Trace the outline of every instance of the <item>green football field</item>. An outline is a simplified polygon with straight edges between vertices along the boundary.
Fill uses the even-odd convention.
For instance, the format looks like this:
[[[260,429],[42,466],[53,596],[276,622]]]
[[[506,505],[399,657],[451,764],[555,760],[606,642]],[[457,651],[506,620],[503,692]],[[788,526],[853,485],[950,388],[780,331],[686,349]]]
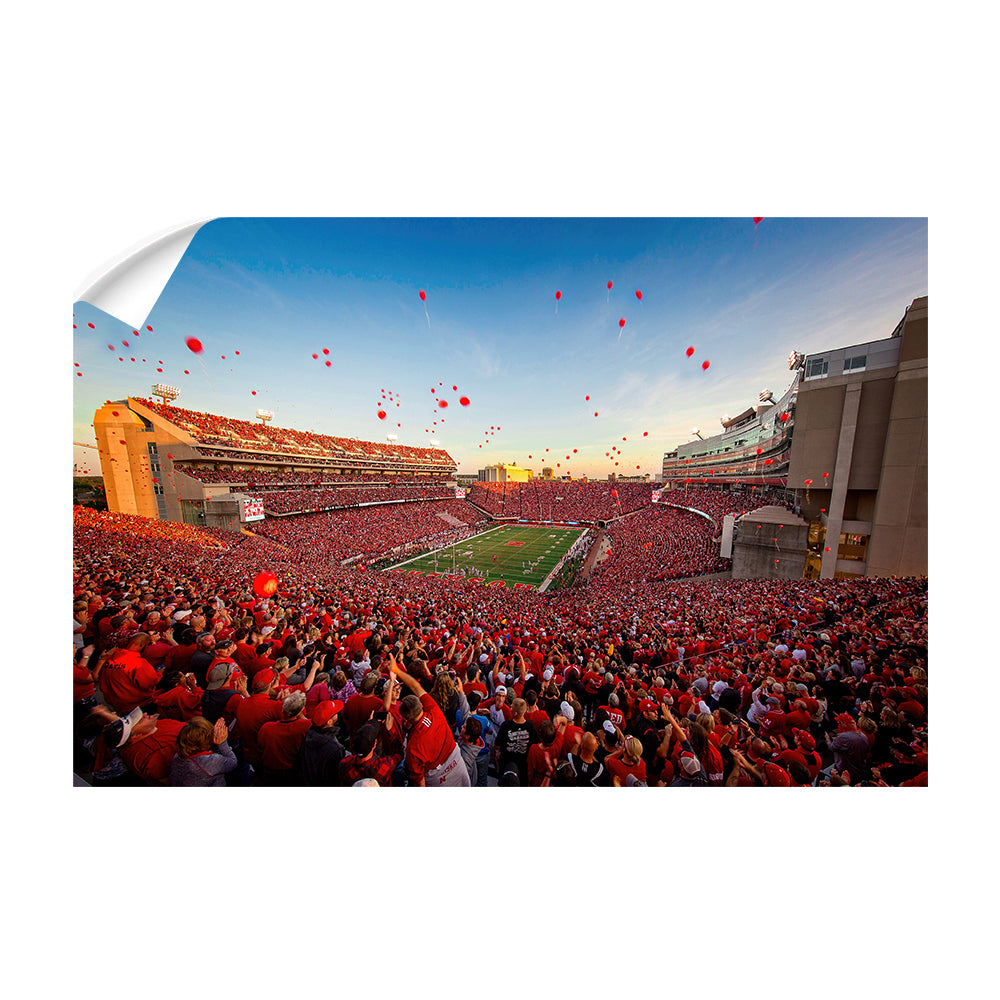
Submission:
[[[418,572],[423,574],[460,575],[464,567],[466,578],[475,577],[488,582],[502,581],[508,586],[520,584],[538,588],[584,529],[521,525],[506,525],[495,528],[451,546],[392,567],[397,572]]]

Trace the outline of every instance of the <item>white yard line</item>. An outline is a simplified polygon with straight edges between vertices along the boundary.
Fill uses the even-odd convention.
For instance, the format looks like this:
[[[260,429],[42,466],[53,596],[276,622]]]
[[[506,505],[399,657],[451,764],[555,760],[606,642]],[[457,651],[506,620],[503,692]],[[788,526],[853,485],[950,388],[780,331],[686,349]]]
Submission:
[[[452,548],[452,544],[449,544],[434,550],[429,550],[403,562],[386,567],[385,571],[393,570],[404,566],[439,552],[445,551]],[[499,527],[492,527],[478,534],[468,536],[455,544],[457,546],[480,539],[490,533],[499,530]]]

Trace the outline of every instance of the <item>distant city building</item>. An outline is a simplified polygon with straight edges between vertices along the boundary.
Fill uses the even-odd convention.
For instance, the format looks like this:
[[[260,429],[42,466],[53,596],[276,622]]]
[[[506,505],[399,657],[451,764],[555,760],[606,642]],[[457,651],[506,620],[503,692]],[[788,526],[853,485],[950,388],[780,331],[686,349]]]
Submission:
[[[533,471],[519,468],[516,463],[496,463],[478,471],[478,482],[524,482],[533,478]]]

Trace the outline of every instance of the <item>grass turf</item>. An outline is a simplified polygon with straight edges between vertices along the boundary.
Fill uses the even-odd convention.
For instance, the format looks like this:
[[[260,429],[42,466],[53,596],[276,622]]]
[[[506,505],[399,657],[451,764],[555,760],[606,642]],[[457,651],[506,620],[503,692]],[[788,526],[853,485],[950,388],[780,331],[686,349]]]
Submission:
[[[548,526],[507,525],[498,527],[454,545],[454,572],[459,573],[463,567],[467,577],[478,577],[488,583],[502,581],[507,585],[522,584],[538,588],[584,529],[573,529]],[[400,572],[415,572],[447,575],[453,572],[452,550],[451,546],[390,568]]]

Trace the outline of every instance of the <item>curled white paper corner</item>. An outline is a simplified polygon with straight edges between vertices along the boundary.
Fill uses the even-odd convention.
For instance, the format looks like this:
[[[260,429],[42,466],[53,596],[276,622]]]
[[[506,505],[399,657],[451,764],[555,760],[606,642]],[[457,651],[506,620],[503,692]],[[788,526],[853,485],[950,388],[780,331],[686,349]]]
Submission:
[[[136,244],[90,274],[73,300],[85,302],[134,327],[143,324],[194,236],[211,219],[205,219],[170,229]]]

